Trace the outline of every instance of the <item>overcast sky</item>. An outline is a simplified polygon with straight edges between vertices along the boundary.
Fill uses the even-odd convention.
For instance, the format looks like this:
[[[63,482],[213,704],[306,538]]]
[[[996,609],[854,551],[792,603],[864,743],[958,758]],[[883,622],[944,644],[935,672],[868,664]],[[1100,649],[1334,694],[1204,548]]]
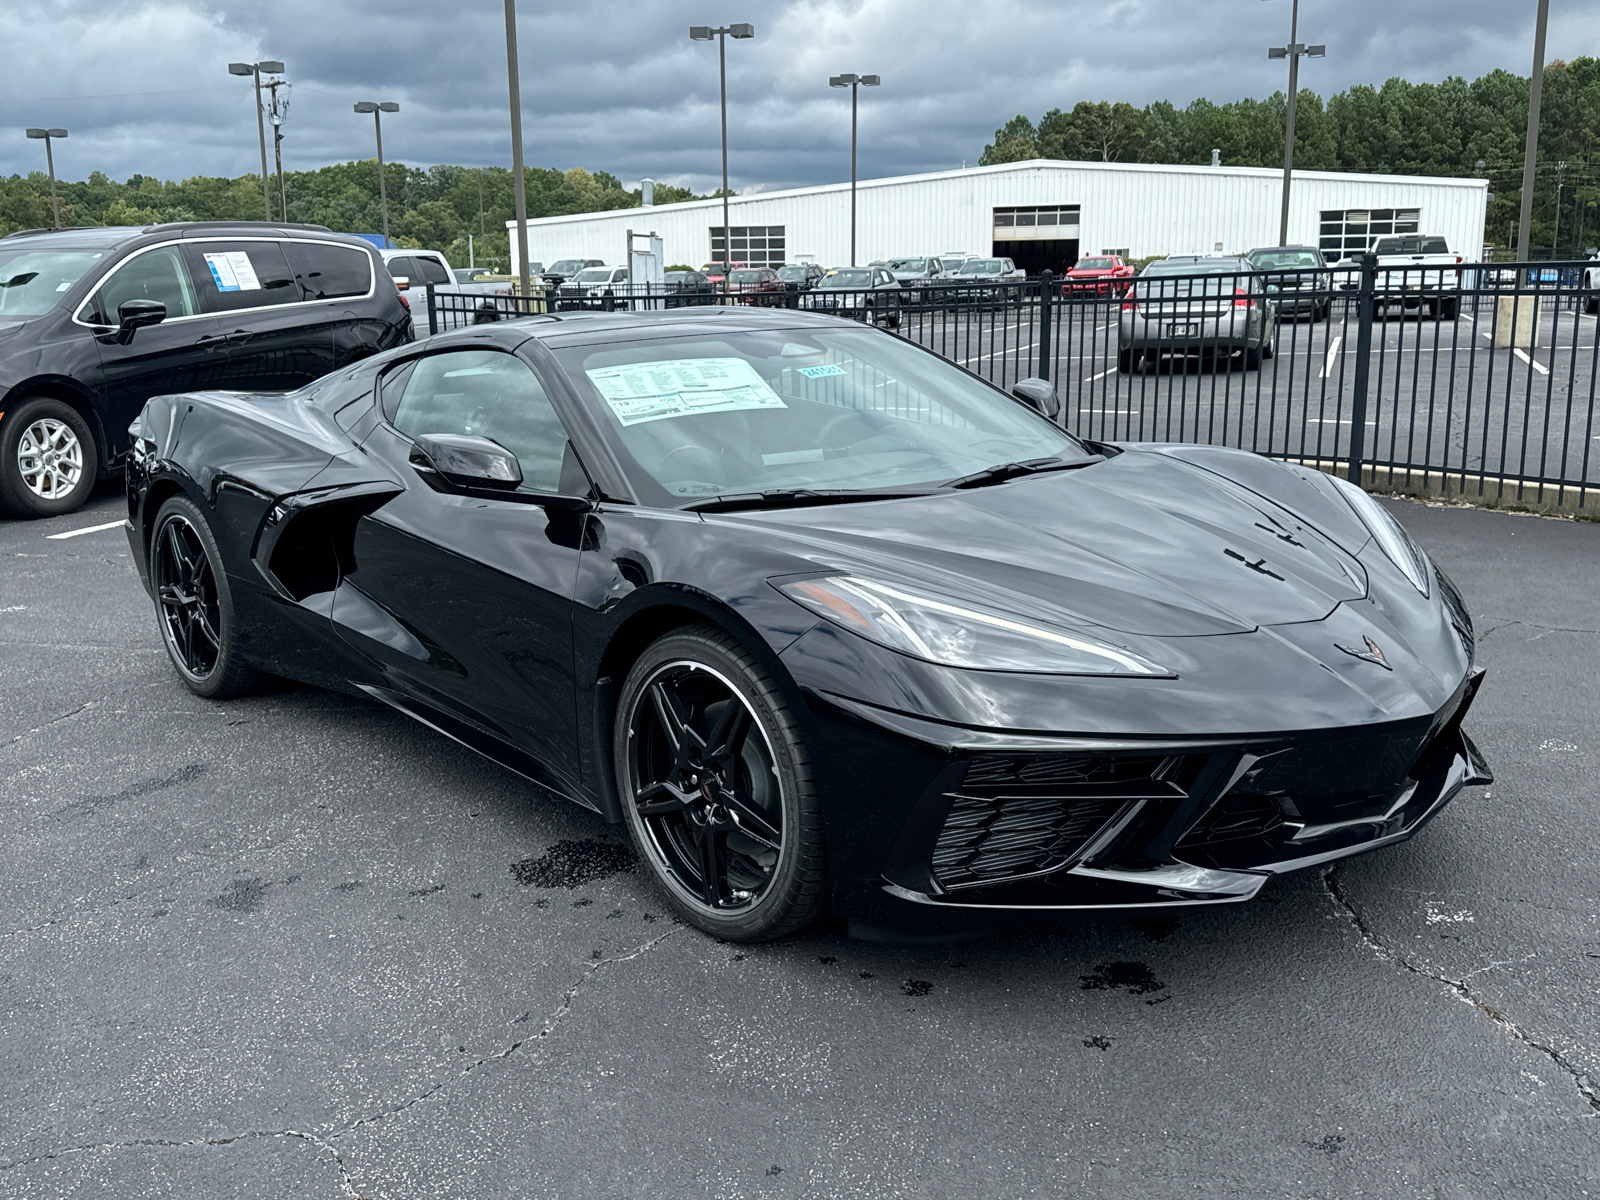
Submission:
[[[687,40],[689,23],[751,21],[757,36],[728,44],[732,186],[744,191],[848,179],[849,93],[827,88],[833,72],[879,73],[884,85],[862,90],[861,173],[866,177],[942,169],[975,160],[996,127],[1019,110],[1032,116],[1082,100],[1228,100],[1284,87],[1284,66],[1266,59],[1266,46],[1287,42],[1290,0],[521,0],[518,11],[526,160],[530,165],[604,169],[632,185],[645,176],[709,191],[719,172],[716,46]],[[56,150],[62,177],[236,175],[259,168],[250,81],[227,75],[230,60],[282,59],[294,84],[284,146],[289,170],[373,155],[371,121],[350,111],[356,100],[398,100],[402,111],[385,119],[385,156],[412,163],[510,164],[503,12],[499,0],[388,0],[360,5],[339,0],[0,0],[0,176],[43,168],[42,143],[24,139],[24,126],[65,126],[72,136]],[[1534,0],[1302,0],[1301,41],[1327,43],[1327,59],[1303,64],[1302,84],[1325,93],[1398,75],[1417,81],[1530,69]],[[1600,53],[1600,6],[1588,0],[1552,0],[1548,58]]]

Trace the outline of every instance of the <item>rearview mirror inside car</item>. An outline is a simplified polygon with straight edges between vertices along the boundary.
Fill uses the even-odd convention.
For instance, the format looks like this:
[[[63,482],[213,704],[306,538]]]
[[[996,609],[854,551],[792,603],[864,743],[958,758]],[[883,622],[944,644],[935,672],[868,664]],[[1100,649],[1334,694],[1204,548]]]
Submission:
[[[161,323],[166,319],[167,311],[163,302],[141,299],[133,299],[122,302],[118,308],[118,328],[115,341],[126,346],[131,341],[137,328]]]
[[[1054,419],[1060,411],[1060,401],[1052,384],[1046,379],[1031,377],[1019,381],[1013,385],[1011,390],[1013,395],[1036,409],[1048,418]]]
[[[421,473],[433,472],[447,483],[457,487],[514,490],[523,483],[523,473],[515,455],[495,441],[479,436],[435,434],[419,436],[408,460]]]

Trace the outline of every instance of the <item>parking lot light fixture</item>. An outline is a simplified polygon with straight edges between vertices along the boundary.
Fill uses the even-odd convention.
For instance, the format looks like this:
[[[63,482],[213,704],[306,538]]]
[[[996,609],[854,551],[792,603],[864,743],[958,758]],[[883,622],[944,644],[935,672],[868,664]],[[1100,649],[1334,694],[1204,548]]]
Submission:
[[[45,143],[47,155],[47,165],[49,173],[51,202],[53,218],[53,228],[60,229],[61,225],[56,184],[53,167],[53,153],[50,141],[55,138],[66,138],[69,132],[63,128],[26,128],[26,136],[31,139],[42,139]]]
[[[263,72],[270,74],[281,74],[286,69],[283,61],[263,60],[255,63],[231,62],[228,67],[229,73],[238,76],[249,76],[253,78],[256,104],[265,221],[272,221],[270,203],[270,189],[267,167],[264,108],[261,93],[261,76]]]
[[[723,256],[723,288],[727,290],[731,258],[731,233],[728,197],[728,155],[725,42],[728,35],[738,39],[749,39],[754,37],[754,26],[748,23],[738,23],[722,27],[690,26],[689,39],[697,41],[717,40],[719,44],[719,73],[721,118],[722,160]]]
[[[374,117],[377,155],[380,189],[380,204],[382,216],[382,230],[385,249],[391,245],[389,233],[389,222],[387,206],[385,172],[381,135],[381,114],[385,112],[399,112],[399,105],[395,102],[359,102],[354,105],[354,111],[359,114],[371,113]]]
[[[857,266],[857,175],[858,91],[860,86],[876,87],[882,82],[879,75],[861,75],[847,73],[830,77],[830,87],[838,88],[849,87],[851,91],[852,120],[851,125],[851,203],[850,266]]]
[[[1295,119],[1298,93],[1298,62],[1301,57],[1325,58],[1326,46],[1322,44],[1306,45],[1297,41],[1298,0],[1291,0],[1291,31],[1288,45],[1268,48],[1268,59],[1287,59],[1289,63],[1289,75],[1286,114],[1284,168],[1281,202],[1279,245],[1287,244],[1291,182],[1293,161]]]

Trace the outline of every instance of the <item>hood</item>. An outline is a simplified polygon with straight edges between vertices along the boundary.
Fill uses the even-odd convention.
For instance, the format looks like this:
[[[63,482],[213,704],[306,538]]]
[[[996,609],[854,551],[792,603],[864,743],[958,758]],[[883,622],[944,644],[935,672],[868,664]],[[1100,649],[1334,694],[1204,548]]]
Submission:
[[[990,487],[887,502],[707,516],[705,520],[759,526],[786,541],[791,552],[822,567],[922,581],[955,594],[1139,636],[1202,636],[1246,632],[1264,626],[1324,620],[1340,603],[1366,596],[1367,577],[1359,561],[1287,510],[1215,473],[1162,454],[1133,450],[1080,470],[1024,477]]]

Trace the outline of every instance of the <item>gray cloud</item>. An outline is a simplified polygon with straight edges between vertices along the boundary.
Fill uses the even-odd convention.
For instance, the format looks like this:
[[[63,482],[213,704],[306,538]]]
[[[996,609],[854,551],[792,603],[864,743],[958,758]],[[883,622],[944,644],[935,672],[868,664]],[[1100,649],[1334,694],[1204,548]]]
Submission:
[[[825,86],[832,72],[879,72],[885,85],[862,96],[862,174],[883,175],[947,168],[975,158],[1004,119],[1086,99],[1186,102],[1200,94],[1219,101],[1280,90],[1284,71],[1265,57],[1266,46],[1287,40],[1288,0],[712,0],[533,4],[523,0],[519,14],[526,153],[529,164],[609,170],[631,184],[644,175],[708,190],[719,172],[716,48],[686,40],[689,22],[750,20],[758,37],[729,45],[731,175],[735,187],[776,187],[835,180],[848,174],[848,97]],[[371,125],[350,111],[355,99],[395,99],[403,110],[385,122],[387,156],[412,163],[510,164],[501,5],[393,0],[378,8],[311,0],[209,4],[193,0],[9,0],[0,12],[0,175],[38,169],[42,155],[21,133],[26,124],[65,125],[73,132],[57,156],[63,176],[237,174],[256,169],[258,158],[249,83],[226,74],[228,60],[281,57],[295,86],[285,142],[286,165],[294,169],[371,156]],[[1525,75],[1531,55],[1532,5],[1480,0],[1428,4],[1389,0],[1303,0],[1301,40],[1327,42],[1328,59],[1304,64],[1302,83],[1325,93],[1398,75],[1424,81],[1503,68]],[[1576,0],[1554,0],[1548,57],[1574,57],[1600,43],[1600,13]]]

